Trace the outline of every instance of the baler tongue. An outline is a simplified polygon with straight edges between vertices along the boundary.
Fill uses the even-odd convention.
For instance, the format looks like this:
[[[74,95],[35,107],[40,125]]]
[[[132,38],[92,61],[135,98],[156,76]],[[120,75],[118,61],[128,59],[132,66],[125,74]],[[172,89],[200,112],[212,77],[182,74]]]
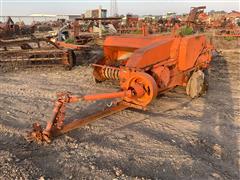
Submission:
[[[66,103],[75,102],[79,101],[82,98],[77,96],[72,96],[71,93],[67,92],[62,92],[64,93],[58,93],[57,96],[58,97],[56,101],[55,102],[52,116],[50,120],[51,121],[48,121],[46,126],[44,130],[39,123],[34,123],[32,126],[32,131],[27,133],[26,139],[28,140],[26,141],[32,142],[34,141],[38,143],[43,143],[45,142],[50,143],[52,138],[58,130],[62,129],[65,115]]]
[[[65,93],[61,93],[57,95],[58,99],[56,100],[51,119],[47,123],[47,124],[44,130],[39,123],[34,123],[32,127],[32,131],[28,132],[27,131],[26,140],[30,142],[36,142],[40,144],[45,143],[43,142],[50,143],[51,139],[55,137],[63,134],[87,124],[96,120],[110,115],[120,111],[129,107],[128,105],[123,105],[125,104],[119,103],[114,106],[81,119],[73,121],[67,124],[64,124],[65,111],[66,107],[66,103],[70,103],[77,102],[81,100],[93,100],[108,99],[117,98],[130,97],[132,93],[130,90],[128,91],[123,91],[110,93],[91,95],[81,96],[83,97],[77,96],[72,96],[70,92]]]

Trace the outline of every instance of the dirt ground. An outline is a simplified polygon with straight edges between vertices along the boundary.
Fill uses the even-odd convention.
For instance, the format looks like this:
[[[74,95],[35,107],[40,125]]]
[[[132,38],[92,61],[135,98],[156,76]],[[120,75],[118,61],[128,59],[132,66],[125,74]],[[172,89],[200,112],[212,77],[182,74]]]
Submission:
[[[50,116],[53,105],[52,101],[55,97],[55,93],[59,91],[70,91],[74,94],[81,94],[101,92],[110,92],[117,89],[117,85],[111,83],[95,84],[91,76],[92,71],[91,67],[83,66],[76,67],[71,71],[66,71],[61,68],[33,68],[4,73],[0,73],[0,179],[116,179],[239,179],[240,157],[240,115],[239,106],[240,90],[239,81],[240,49],[231,49],[221,51],[224,57],[215,57],[209,70],[209,90],[207,94],[197,99],[192,100],[186,96],[184,88],[177,88],[156,99],[149,107],[147,111],[129,109],[101,120],[57,138],[49,145],[41,145],[26,142],[24,138],[25,132],[31,128],[31,124],[37,120],[43,125]],[[83,102],[68,106],[67,119],[79,118],[105,108],[108,101],[100,101],[96,102]]]

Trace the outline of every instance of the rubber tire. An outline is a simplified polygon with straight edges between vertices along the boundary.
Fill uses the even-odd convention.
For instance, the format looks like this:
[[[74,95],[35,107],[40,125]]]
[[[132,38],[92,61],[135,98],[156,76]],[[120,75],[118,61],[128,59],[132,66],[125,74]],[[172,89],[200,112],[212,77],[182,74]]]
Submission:
[[[195,98],[196,98],[200,96],[206,92],[208,86],[207,79],[205,73],[201,70],[197,70],[199,71],[194,71],[189,79],[186,87],[186,91],[187,95],[191,97],[192,99]]]

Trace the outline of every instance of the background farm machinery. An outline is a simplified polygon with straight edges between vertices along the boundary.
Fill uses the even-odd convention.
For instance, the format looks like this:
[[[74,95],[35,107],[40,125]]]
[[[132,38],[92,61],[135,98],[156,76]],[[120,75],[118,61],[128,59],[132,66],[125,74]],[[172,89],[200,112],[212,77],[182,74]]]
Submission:
[[[6,22],[2,23],[0,23],[0,39],[12,39],[20,37],[28,36],[34,33],[35,29],[35,27],[33,26],[25,25],[23,22],[15,23],[13,21],[11,18],[12,17],[8,17]]]
[[[111,80],[118,81],[120,86],[120,90],[116,92],[100,94],[87,95],[79,96],[75,96],[68,92],[58,93],[52,116],[44,130],[37,122],[33,126],[33,130],[28,133],[27,139],[31,141],[44,142],[50,142],[52,138],[89,123],[103,117],[105,117],[130,107],[145,110],[150,103],[154,100],[159,93],[163,93],[177,86],[185,86],[187,94],[193,98],[201,95],[204,90],[204,84],[205,80],[203,71],[207,68],[211,60],[212,47],[203,35],[180,36],[168,35],[124,35],[120,36],[111,36],[107,37],[104,43],[104,58],[100,60],[97,64],[93,64],[94,69],[93,74],[97,82],[101,82],[107,80]],[[117,99],[112,107],[106,108],[104,111],[98,112],[82,119],[73,121],[64,125],[65,110],[68,103],[75,103],[81,101],[103,100],[104,99]]]
[[[61,41],[54,41],[48,36],[40,36],[34,34],[36,25],[31,26],[27,26],[23,24],[15,23],[13,21],[9,16],[8,19],[5,23],[0,24],[0,67],[5,69],[13,68],[21,66],[22,67],[50,66],[63,65],[67,69],[71,69],[76,63],[76,54],[82,54],[79,52],[89,51],[90,47],[71,44],[66,43]]]
[[[0,66],[5,67],[29,67],[59,65],[64,65],[69,70],[74,64],[74,55],[74,51],[61,48],[47,39],[45,38],[24,38],[26,39],[4,40],[0,40]]]
[[[231,38],[240,37],[240,32],[238,24],[234,21],[240,17],[239,12],[225,14],[217,18],[213,18],[211,15],[204,13],[205,6],[198,7],[192,7],[189,14],[186,16],[181,16],[171,15],[154,19],[150,17],[146,17],[142,19],[130,14],[124,20],[122,17],[112,18],[77,18],[71,22],[58,21],[54,22],[36,24],[29,26],[25,25],[22,23],[14,23],[10,16],[6,22],[0,24],[0,62],[1,66],[6,66],[10,64],[15,65],[38,66],[63,65],[69,69],[76,64],[76,56],[75,51],[79,55],[88,56],[88,51],[98,45],[102,45],[105,37],[114,34],[118,35],[123,34],[139,34],[143,33],[148,34],[155,34],[172,31],[184,35],[202,31],[211,32],[213,36],[222,37],[227,37]],[[58,28],[57,33],[53,35],[37,38],[33,34],[37,29],[36,27],[42,25],[51,28],[51,27]],[[191,28],[191,32],[184,31],[184,27]]]
[[[227,15],[225,16],[223,15],[217,18],[212,20],[210,23],[210,28],[214,30],[214,34],[215,36],[224,37],[240,37],[240,13],[236,13],[233,15]]]
[[[76,56],[84,56],[88,55],[91,50],[91,47],[86,45],[77,45],[65,42],[57,39],[53,41],[52,37],[47,34],[38,34],[39,32],[37,27],[43,24],[25,25],[22,23],[14,23],[12,19],[9,16],[6,22],[0,24],[0,67],[1,71],[7,71],[11,69],[15,69],[28,67],[51,66],[53,67],[58,65],[63,66],[67,69],[71,69],[75,65],[80,63],[76,61],[82,57],[78,58]]]

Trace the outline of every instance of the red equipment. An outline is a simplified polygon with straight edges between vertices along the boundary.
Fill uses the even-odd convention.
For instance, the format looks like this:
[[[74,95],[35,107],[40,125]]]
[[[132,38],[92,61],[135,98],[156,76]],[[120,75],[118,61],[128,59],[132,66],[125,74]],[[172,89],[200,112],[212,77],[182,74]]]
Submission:
[[[197,7],[192,7],[190,11],[189,15],[187,19],[187,26],[192,27],[195,32],[200,31],[204,31],[206,24],[207,15],[204,12],[204,11],[206,8],[206,6],[201,6]]]
[[[211,55],[212,47],[203,35],[193,35],[184,37],[169,35],[146,36],[138,35],[125,35],[123,36],[111,36],[106,38],[104,45],[104,51],[105,57],[94,65],[94,76],[98,82],[110,79],[119,81],[121,89],[120,92],[109,93],[105,94],[89,95],[81,97],[73,96],[68,93],[63,93],[58,95],[58,99],[55,104],[54,112],[52,118],[48,123],[44,131],[38,124],[34,124],[33,131],[28,134],[29,140],[45,141],[50,142],[51,138],[60,134],[64,133],[100,118],[104,117],[130,107],[142,109],[146,109],[147,105],[155,99],[158,93],[162,93],[177,86],[186,86],[191,97],[196,97],[200,95],[203,89],[204,74],[202,72],[203,69],[207,68],[211,60]],[[111,99],[114,98],[122,98],[117,102],[117,106],[112,107],[102,112],[99,112],[83,119],[74,121],[66,125],[63,124],[64,119],[66,103],[77,102],[81,100],[92,100]],[[196,91],[192,91],[195,87]]]

